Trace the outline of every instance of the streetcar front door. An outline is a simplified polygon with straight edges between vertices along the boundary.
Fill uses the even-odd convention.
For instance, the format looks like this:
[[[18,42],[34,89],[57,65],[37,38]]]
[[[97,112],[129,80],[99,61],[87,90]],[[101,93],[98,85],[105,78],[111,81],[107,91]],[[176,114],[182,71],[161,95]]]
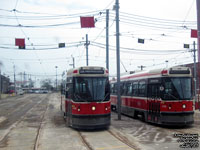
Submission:
[[[148,93],[147,108],[148,108],[147,115],[147,121],[152,122],[157,122],[155,123],[159,122],[160,116],[160,84],[156,83],[158,84],[153,83],[155,84],[149,84],[148,87]]]

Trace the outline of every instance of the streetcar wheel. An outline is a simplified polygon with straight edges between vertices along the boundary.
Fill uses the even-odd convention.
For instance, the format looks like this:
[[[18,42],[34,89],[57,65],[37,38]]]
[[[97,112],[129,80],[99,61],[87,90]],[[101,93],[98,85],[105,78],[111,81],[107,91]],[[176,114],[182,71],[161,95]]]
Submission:
[[[134,119],[138,119],[138,112],[136,111],[134,111],[133,117]]]
[[[116,106],[111,105],[111,109],[112,111],[116,111]]]
[[[67,113],[63,112],[63,118],[66,122],[66,114]]]
[[[143,112],[141,115],[141,120],[144,121],[145,121],[145,114]]]

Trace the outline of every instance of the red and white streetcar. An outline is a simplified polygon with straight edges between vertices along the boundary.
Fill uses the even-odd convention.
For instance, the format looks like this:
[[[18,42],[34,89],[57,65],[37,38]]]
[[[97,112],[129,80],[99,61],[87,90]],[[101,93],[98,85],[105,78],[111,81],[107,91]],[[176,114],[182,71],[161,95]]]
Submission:
[[[190,68],[186,67],[171,67],[173,68],[152,70],[147,72],[143,72],[128,75],[121,77],[120,83],[121,91],[121,98],[122,104],[121,108],[122,113],[136,118],[140,115],[146,122],[150,122],[158,124],[173,125],[186,125],[194,123],[193,113],[194,115],[193,107],[192,84],[192,77]],[[117,109],[117,98],[116,81],[111,81],[111,109]]]
[[[65,87],[62,91],[61,104],[61,110],[63,113],[66,120],[67,125],[75,128],[88,129],[105,128],[110,125],[111,112],[110,101],[110,92],[109,79],[108,70],[102,67],[86,66],[88,67],[81,67],[69,70],[67,73],[67,77]]]

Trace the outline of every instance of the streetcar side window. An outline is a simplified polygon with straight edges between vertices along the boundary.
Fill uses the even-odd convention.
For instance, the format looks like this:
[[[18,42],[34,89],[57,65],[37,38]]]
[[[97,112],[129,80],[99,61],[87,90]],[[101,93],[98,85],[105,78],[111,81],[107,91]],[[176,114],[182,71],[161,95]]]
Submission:
[[[160,97],[160,89],[159,91],[160,84],[149,84],[148,91],[148,97],[154,97],[152,98],[157,97],[157,98]]]
[[[140,81],[139,84],[138,88],[139,92],[139,96],[146,96],[146,82],[144,81]]]
[[[127,91],[127,83],[125,82],[124,82],[122,91],[123,89],[122,93],[121,91],[122,95],[126,95]]]
[[[138,96],[138,82],[133,82],[133,96]]]
[[[132,83],[127,83],[127,95],[130,96],[132,95],[132,91],[133,87],[132,89]]]
[[[113,93],[116,94],[117,92],[117,84],[116,83],[114,84]]]
[[[110,91],[112,95],[114,92],[114,84],[111,84],[110,87]]]
[[[71,83],[67,83],[66,86],[66,90],[65,97],[68,98],[72,98],[73,92],[73,84]]]
[[[120,94],[123,95],[124,91],[124,83],[120,83]]]

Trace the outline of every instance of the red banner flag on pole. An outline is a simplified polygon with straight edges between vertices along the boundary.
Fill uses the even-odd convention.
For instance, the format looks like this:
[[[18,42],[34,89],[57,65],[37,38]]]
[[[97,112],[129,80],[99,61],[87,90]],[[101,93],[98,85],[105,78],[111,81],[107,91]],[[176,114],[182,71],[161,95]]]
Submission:
[[[15,42],[15,44],[16,46],[20,46],[24,47],[25,45],[25,39],[17,39],[16,37]]]
[[[94,28],[95,26],[94,17],[80,17],[81,24],[81,28]]]
[[[25,49],[25,39],[19,39],[15,38],[15,45],[19,47],[19,49]]]
[[[196,29],[191,29],[191,38],[197,38],[198,37],[198,33]]]

